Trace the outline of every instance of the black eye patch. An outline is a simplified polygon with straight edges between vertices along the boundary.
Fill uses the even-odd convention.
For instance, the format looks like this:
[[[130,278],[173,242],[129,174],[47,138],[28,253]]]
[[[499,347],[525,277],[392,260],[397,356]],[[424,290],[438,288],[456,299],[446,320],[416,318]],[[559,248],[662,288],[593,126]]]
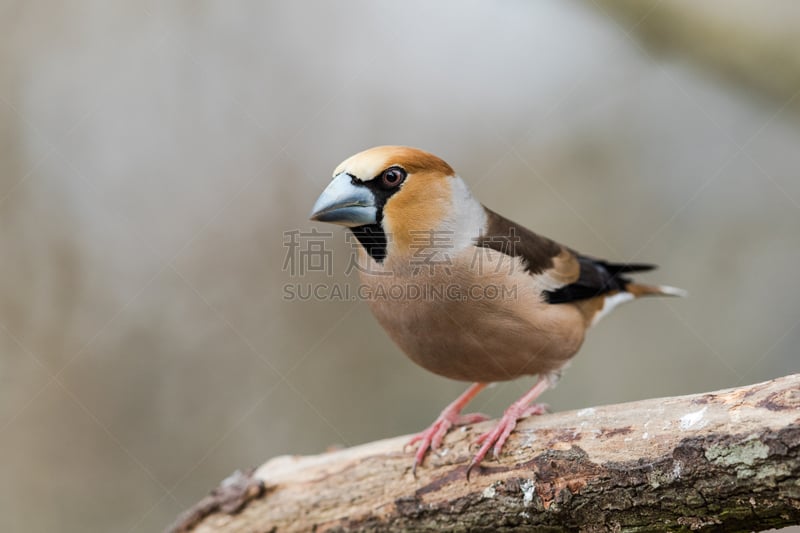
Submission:
[[[385,170],[379,175],[367,181],[362,181],[350,174],[352,185],[368,188],[374,194],[376,209],[376,223],[350,228],[352,232],[371,257],[378,263],[382,263],[386,256],[387,237],[382,224],[384,207],[389,198],[400,190],[400,186],[407,176],[406,171],[399,167],[393,166]],[[388,185],[383,178],[387,173],[391,173],[396,180],[390,179]]]

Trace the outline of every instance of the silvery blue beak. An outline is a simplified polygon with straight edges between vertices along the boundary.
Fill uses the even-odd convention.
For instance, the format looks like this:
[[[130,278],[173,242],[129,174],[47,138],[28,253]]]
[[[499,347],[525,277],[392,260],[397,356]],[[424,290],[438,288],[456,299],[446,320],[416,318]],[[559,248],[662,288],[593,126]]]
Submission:
[[[319,197],[313,207],[310,216],[311,220],[334,223],[349,227],[356,227],[377,222],[377,210],[374,195],[367,187],[353,184],[352,179],[348,174],[342,173],[337,175]]]

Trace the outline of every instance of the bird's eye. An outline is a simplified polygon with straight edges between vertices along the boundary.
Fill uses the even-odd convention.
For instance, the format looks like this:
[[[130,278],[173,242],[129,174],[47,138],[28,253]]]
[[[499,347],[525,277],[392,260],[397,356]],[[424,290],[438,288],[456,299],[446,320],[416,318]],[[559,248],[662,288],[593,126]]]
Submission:
[[[381,181],[384,187],[389,188],[393,188],[398,186],[404,180],[406,176],[406,172],[402,169],[398,167],[390,167],[383,172],[381,176]]]

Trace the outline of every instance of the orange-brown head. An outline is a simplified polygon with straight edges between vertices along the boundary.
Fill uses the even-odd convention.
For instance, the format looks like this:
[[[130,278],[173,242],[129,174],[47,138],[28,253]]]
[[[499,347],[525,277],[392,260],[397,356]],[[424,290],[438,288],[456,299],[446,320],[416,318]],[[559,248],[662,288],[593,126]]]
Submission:
[[[312,208],[311,219],[343,225],[350,228],[373,259],[381,263],[388,253],[401,254],[410,253],[413,242],[426,232],[439,231],[463,233],[459,223],[464,216],[482,217],[482,207],[471,196],[465,185],[446,162],[434,155],[419,149],[400,146],[378,146],[348,157],[334,170],[333,179]]]

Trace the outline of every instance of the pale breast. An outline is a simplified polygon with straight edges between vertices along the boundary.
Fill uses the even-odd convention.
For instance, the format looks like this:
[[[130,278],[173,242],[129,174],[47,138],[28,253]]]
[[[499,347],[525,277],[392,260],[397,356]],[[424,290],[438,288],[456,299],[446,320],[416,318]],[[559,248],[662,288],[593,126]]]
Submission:
[[[467,381],[505,381],[516,377],[557,371],[577,352],[584,338],[585,320],[577,308],[569,304],[550,305],[542,301],[540,282],[526,272],[519,261],[489,249],[471,247],[444,264],[415,266],[408,263],[375,265],[381,274],[361,273],[369,308],[390,336],[411,359],[428,370],[449,378]]]

